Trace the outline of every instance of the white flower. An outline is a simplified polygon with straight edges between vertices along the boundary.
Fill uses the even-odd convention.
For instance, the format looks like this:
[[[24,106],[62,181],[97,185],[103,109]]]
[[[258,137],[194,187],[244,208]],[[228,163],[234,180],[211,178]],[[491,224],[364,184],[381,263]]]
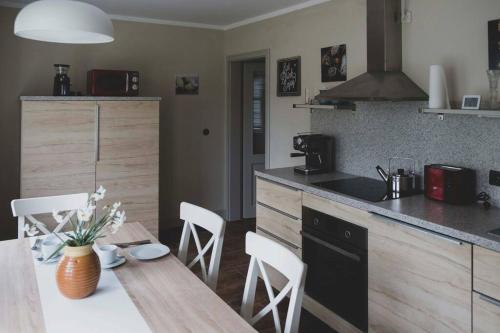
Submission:
[[[34,224],[30,228],[30,225],[29,224],[25,224],[23,228],[27,235],[31,237],[34,236],[39,233],[39,231]]]
[[[84,208],[78,209],[77,213],[77,217],[79,222],[88,222],[91,218],[96,207],[93,205],[89,204],[88,206]]]
[[[106,191],[106,189],[101,185],[94,194],[91,195],[90,200],[96,201],[96,202],[101,200],[104,198]]]
[[[116,233],[120,227],[124,224],[126,220],[126,216],[124,211],[117,211],[115,215],[112,220],[111,229],[112,229],[112,233]]]
[[[65,217],[58,211],[57,210],[53,210],[52,215],[55,221],[59,224],[63,223],[65,221]]]
[[[117,209],[121,206],[121,202],[115,202],[111,208],[109,215],[109,217],[113,218],[113,217],[117,211]]]

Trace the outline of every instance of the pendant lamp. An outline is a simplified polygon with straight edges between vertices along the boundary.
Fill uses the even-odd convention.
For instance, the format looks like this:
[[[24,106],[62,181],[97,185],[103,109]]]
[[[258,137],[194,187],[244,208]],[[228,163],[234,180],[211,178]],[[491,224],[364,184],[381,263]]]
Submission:
[[[24,7],[17,15],[14,26],[14,32],[16,36],[40,41],[73,44],[88,44],[107,43],[113,41],[113,26],[111,20],[105,12],[94,6],[83,2],[67,0],[41,0],[32,3]]]

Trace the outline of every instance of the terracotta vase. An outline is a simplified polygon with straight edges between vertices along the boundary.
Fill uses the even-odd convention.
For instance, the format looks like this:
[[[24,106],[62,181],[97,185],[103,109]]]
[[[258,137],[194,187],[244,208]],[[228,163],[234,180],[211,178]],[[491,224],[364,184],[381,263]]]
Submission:
[[[65,296],[71,299],[79,299],[84,298],[90,295],[96,290],[100,275],[101,269],[99,259],[90,244],[85,246],[75,247],[66,246],[64,249],[64,254],[57,267],[56,276],[57,285],[60,292]]]

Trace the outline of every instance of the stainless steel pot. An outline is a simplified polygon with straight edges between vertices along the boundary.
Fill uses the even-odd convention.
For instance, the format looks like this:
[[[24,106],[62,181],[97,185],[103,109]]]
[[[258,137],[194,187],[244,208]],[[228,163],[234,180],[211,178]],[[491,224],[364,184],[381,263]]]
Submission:
[[[377,171],[383,180],[386,182],[388,190],[388,194],[395,198],[413,194],[416,189],[415,160],[407,158],[390,158],[389,161],[389,171],[387,174],[382,167],[378,166],[376,167]],[[391,168],[391,162],[396,159],[403,160],[408,160],[412,162],[412,169],[407,171],[402,168],[398,168],[395,172]]]

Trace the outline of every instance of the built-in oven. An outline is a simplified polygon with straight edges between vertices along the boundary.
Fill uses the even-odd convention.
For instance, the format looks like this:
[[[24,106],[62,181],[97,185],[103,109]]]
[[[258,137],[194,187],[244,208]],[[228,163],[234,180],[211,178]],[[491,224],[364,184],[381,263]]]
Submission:
[[[302,242],[303,260],[308,266],[305,290],[306,294],[361,330],[366,332],[368,328],[368,260],[367,248],[368,238],[367,229],[332,216],[311,209],[303,206],[303,221]]]

